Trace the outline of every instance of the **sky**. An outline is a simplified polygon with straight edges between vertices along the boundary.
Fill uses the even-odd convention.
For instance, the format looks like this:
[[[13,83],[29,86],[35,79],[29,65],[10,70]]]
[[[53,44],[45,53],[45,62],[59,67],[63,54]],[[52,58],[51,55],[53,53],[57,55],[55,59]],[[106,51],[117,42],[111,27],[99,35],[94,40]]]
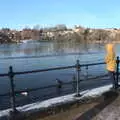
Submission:
[[[51,27],[56,25],[57,24],[66,24],[68,28],[69,27],[74,27],[74,25],[80,25],[84,27],[95,28],[120,28],[120,0],[0,0],[0,28],[7,27],[11,28],[12,29],[21,29],[25,27],[29,27],[31,28],[36,25],[40,25],[40,27]]]

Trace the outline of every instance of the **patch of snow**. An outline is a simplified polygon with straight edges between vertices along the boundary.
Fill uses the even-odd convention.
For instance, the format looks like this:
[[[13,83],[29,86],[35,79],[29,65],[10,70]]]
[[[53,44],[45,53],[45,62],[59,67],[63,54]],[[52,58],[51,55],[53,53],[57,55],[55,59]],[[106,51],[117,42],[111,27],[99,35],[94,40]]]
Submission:
[[[50,99],[40,102],[38,102],[26,105],[19,107],[17,107],[17,111],[18,110],[22,112],[26,112],[31,111],[38,110],[52,106],[53,106],[64,103],[75,101],[76,99],[80,99],[79,100],[84,98],[87,97],[94,97],[99,96],[103,93],[107,91],[109,91],[112,86],[113,85],[107,85],[105,86],[104,86],[97,88],[90,89],[83,91],[79,94],[83,95],[80,97],[75,97],[75,93],[73,94],[71,94],[63,96]],[[5,110],[1,110],[0,113],[0,117],[7,116],[9,115],[9,111],[12,109],[9,109]]]

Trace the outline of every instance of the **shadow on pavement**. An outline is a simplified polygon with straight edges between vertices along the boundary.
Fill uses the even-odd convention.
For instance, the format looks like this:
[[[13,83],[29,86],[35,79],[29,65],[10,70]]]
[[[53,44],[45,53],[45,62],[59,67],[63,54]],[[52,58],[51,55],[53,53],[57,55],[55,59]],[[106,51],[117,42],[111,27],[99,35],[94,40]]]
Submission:
[[[104,100],[95,106],[91,109],[87,111],[75,119],[73,120],[90,120],[99,113],[108,105],[112,103],[118,96],[119,94],[117,92],[113,91],[109,91],[107,92],[102,95]]]

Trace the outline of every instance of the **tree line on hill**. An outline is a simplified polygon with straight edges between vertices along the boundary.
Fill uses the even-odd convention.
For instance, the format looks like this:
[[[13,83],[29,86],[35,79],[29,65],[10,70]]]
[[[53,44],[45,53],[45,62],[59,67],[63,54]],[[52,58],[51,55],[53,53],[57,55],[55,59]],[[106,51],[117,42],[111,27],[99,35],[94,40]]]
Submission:
[[[104,42],[115,41],[119,41],[120,39],[120,30],[115,28],[113,29],[99,29],[85,28],[81,26],[75,26],[75,27],[71,29],[66,27],[66,25],[62,24],[52,27],[48,27],[42,28],[38,25],[34,26],[32,29],[28,27],[25,28],[21,30],[12,30],[8,28],[2,28],[0,31],[0,41],[1,45],[3,43],[20,42],[22,40],[30,40],[28,39],[37,40],[51,40],[57,42],[78,42],[82,43],[95,42]]]

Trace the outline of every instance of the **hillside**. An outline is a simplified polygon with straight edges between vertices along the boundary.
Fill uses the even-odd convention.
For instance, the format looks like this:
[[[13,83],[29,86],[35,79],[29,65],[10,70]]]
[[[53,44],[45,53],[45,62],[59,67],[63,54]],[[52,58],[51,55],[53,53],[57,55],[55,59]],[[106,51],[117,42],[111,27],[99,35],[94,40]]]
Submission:
[[[88,43],[94,42],[95,43],[104,43],[114,41],[119,42],[120,38],[120,29],[100,29],[86,28],[79,26],[72,29],[67,28],[63,26],[61,28],[60,25],[57,29],[57,27],[48,28],[34,29],[26,28],[20,31],[14,30],[8,29],[10,28],[5,28],[0,30],[0,42],[3,43],[13,41],[20,42],[20,40],[30,40],[28,39],[37,40],[41,40],[45,41],[47,40],[51,41],[51,40],[55,42],[69,42],[73,43],[73,42]]]

